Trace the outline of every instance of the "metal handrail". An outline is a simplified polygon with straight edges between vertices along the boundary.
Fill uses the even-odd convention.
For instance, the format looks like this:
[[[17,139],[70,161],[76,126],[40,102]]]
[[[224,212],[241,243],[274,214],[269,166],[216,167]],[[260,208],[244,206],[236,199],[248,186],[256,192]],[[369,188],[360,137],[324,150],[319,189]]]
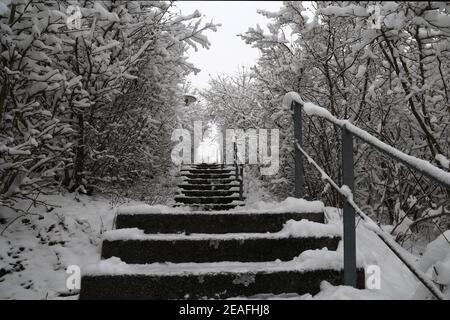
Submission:
[[[235,176],[236,178],[239,182],[239,197],[242,202],[243,199],[243,174],[244,176],[243,164],[240,164],[238,160],[237,151],[237,143],[235,142],[233,142],[234,157],[234,161],[233,163],[235,167]]]
[[[353,194],[354,189],[353,156],[353,135],[362,140],[388,156],[397,160],[410,168],[419,172],[450,190],[450,174],[434,166],[423,160],[419,160],[408,155],[392,147],[385,144],[376,138],[366,133],[346,120],[341,120],[334,118],[330,113],[315,114],[342,129],[342,152],[343,184],[347,186]],[[373,222],[352,200],[345,196],[345,201],[343,207],[343,222],[344,232],[343,236],[344,244],[344,284],[351,286],[356,287],[357,276],[356,267],[356,244],[355,221],[355,209],[363,219]],[[291,104],[294,114],[295,164],[295,196],[299,198],[303,197],[304,189],[304,174],[303,155],[315,166],[317,170],[322,170],[302,148],[302,115],[301,111],[305,105],[294,100]],[[394,244],[382,234],[377,233],[378,237],[383,241],[433,294],[438,300],[443,298],[442,294],[432,282],[427,280],[423,274],[419,274],[416,269],[397,252],[394,248]],[[344,196],[344,192],[334,182],[329,176],[324,177]],[[426,170],[422,167],[418,167],[416,163],[425,163],[430,170]]]

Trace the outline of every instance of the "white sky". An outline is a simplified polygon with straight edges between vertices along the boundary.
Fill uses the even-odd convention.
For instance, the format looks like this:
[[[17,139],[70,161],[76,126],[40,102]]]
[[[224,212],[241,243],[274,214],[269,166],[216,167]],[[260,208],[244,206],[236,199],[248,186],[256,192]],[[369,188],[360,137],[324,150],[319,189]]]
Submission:
[[[197,88],[202,89],[207,87],[207,83],[210,75],[214,76],[218,74],[235,74],[241,66],[250,66],[254,65],[259,56],[258,50],[245,43],[237,34],[243,33],[247,31],[249,27],[254,27],[257,23],[264,29],[269,20],[257,13],[257,9],[262,9],[270,11],[276,11],[282,6],[282,1],[177,1],[175,4],[183,14],[189,14],[198,9],[204,17],[202,21],[207,22],[212,21],[223,25],[215,32],[207,32],[206,34],[211,44],[211,48],[209,50],[199,47],[198,51],[190,49],[188,53],[190,57],[189,61],[202,71],[196,75],[192,74],[187,78],[191,81],[193,88]]]

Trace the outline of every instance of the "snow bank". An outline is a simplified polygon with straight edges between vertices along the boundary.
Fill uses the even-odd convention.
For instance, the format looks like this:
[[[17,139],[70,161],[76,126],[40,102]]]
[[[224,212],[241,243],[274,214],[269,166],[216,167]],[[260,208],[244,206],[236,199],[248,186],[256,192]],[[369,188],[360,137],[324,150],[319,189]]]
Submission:
[[[366,268],[371,265],[379,266],[380,270],[381,281],[379,290],[375,289],[370,290],[366,289],[363,294],[369,293],[374,291],[384,296],[389,299],[411,299],[418,285],[418,280],[413,274],[397,257],[378,237],[375,233],[368,229],[363,224],[359,224],[356,230],[356,236],[357,252],[361,257]],[[396,250],[401,250],[403,256],[408,257],[410,261],[414,261],[418,259],[399,246]]]

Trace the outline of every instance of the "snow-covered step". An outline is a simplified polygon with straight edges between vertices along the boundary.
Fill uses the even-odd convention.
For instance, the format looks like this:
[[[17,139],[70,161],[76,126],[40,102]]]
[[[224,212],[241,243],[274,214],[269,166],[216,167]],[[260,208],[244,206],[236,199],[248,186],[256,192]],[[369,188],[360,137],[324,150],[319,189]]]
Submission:
[[[179,184],[178,187],[184,190],[229,190],[233,188],[238,192],[239,192],[239,185],[237,184],[194,184],[182,183],[184,184]]]
[[[179,232],[190,233],[213,233],[217,234],[226,233],[253,233],[278,232],[288,220],[307,220],[320,223],[324,223],[324,214],[322,210],[315,212],[311,210],[313,212],[289,212],[281,213],[259,212],[238,212],[222,211],[157,213],[136,213],[118,214],[116,218],[116,229],[137,227],[147,233],[175,233]]]
[[[251,262],[247,263],[237,262],[163,264],[159,263],[142,265],[126,264],[116,257],[101,261],[97,264],[83,269],[81,284],[80,299],[193,299],[214,298],[221,299],[239,296],[251,296],[257,294],[280,294],[284,293],[315,294],[320,291],[320,283],[325,280],[334,285],[339,285],[343,284],[342,259],[342,252],[317,250],[305,252],[296,259],[286,262]],[[357,287],[364,288],[364,272],[359,261]]]
[[[230,204],[234,201],[237,201],[242,200],[237,196],[209,196],[199,197],[181,196],[177,196],[174,198],[175,202],[187,204]]]
[[[221,165],[194,165],[192,166],[185,166],[181,167],[180,171],[195,170],[235,170],[235,167],[233,166]]]
[[[226,179],[235,178],[235,173],[201,173],[203,174],[196,173],[190,174],[192,173],[181,173],[181,176],[185,177],[189,179]]]
[[[233,178],[217,178],[205,179],[201,179],[185,178],[184,181],[185,183],[192,184],[234,184],[238,185],[240,183],[237,181]]]
[[[235,173],[235,169],[233,168],[229,169],[190,169],[182,170],[180,171],[180,175],[187,174],[226,174]]]
[[[199,197],[218,196],[231,196],[232,194],[239,193],[239,189],[235,190],[180,190],[180,191],[184,196],[193,197]]]
[[[233,203],[225,204],[190,204],[189,207],[194,210],[203,211],[203,210],[208,211],[214,210],[217,211],[224,210],[228,210],[236,208],[238,206],[243,206],[245,203],[242,201],[233,201]],[[185,204],[181,204],[179,203],[174,205],[174,207],[186,206]]]
[[[143,230],[136,228],[111,230],[104,234],[102,253],[102,258],[119,257],[123,261],[129,263],[180,262],[199,262],[240,261],[246,262],[255,261],[273,261],[278,259],[284,261],[291,260],[305,250],[327,248],[335,251],[340,240],[341,230],[337,225],[320,224],[304,220],[297,222],[293,221],[287,225],[287,229],[276,233],[254,233],[200,234],[145,234]]]

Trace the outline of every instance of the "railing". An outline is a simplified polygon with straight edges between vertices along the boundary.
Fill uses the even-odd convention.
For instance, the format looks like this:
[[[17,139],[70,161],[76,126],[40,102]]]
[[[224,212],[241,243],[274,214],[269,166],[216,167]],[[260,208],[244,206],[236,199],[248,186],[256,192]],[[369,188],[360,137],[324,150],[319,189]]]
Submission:
[[[423,174],[446,188],[450,191],[450,174],[422,160],[407,155],[392,147],[387,145],[345,120],[337,119],[324,109],[313,108],[309,103],[307,113],[323,118],[342,130],[342,169],[343,183],[348,189],[340,188],[314,161],[303,149],[302,138],[302,111],[306,108],[305,104],[293,99],[290,106],[293,111],[295,148],[295,196],[301,198],[304,194],[304,174],[303,155],[322,174],[322,178],[326,180],[344,197],[343,214],[344,267],[344,284],[355,287],[357,278],[356,253],[355,210],[365,221],[371,225],[378,236],[414,274],[437,299],[444,299],[441,291],[419,270],[412,265],[396,248],[397,244],[353,202],[354,183],[353,144],[353,136],[355,136],[378,150],[384,154]]]
[[[233,141],[234,159],[233,163],[235,167],[235,176],[236,178],[239,182],[239,197],[242,202],[243,199],[243,179],[244,173],[243,166],[245,166],[241,163],[239,163],[237,151],[237,143]]]

